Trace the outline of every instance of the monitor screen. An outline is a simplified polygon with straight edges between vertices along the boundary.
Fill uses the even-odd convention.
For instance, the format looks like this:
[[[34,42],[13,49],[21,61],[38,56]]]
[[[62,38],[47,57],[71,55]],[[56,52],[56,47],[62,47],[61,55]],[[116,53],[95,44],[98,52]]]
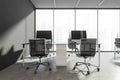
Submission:
[[[71,31],[71,39],[81,39],[81,31]]]
[[[52,32],[50,31],[37,31],[37,36],[35,37],[39,38],[52,39]]]

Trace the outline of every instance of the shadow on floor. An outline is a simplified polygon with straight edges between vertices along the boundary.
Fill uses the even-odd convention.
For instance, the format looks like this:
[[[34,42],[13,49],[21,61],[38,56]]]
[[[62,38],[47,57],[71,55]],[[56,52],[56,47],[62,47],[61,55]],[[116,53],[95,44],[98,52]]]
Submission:
[[[22,52],[22,50],[14,51],[14,47],[13,45],[5,55],[2,55],[3,49],[4,48],[0,49],[0,71],[13,64],[16,62]]]

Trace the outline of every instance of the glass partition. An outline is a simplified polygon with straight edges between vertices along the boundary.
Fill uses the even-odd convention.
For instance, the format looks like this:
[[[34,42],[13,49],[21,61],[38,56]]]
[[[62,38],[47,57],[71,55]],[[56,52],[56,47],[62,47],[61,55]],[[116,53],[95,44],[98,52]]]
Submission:
[[[101,50],[106,51],[113,51],[114,49],[114,42],[116,37],[119,37],[119,10],[99,10],[99,30],[98,28],[99,32],[99,42],[101,45]]]
[[[97,10],[76,10],[76,30],[85,30],[87,33],[87,38],[97,38]]]
[[[110,10],[105,9],[105,10],[100,9],[98,12],[98,20],[97,17],[97,10],[95,9],[76,9],[76,19],[75,16],[75,10],[73,9],[68,10],[64,9],[54,10],[54,14],[53,16],[53,11],[52,9],[46,10],[48,9],[42,10],[44,9],[37,9],[36,12],[36,30],[52,30],[52,33],[54,33],[53,38],[54,44],[67,44],[68,42],[69,34],[71,30],[86,30],[87,34],[87,38],[97,38],[97,34],[99,40],[98,40],[101,45],[101,50],[106,51],[113,51],[114,49],[114,41],[116,37],[120,37],[119,30],[119,19],[120,17],[119,10]],[[75,18],[76,20],[76,28],[75,25]],[[97,19],[98,21],[98,27],[97,24]],[[98,33],[97,30],[97,26],[98,28]],[[53,26],[54,23],[54,27]],[[53,21],[54,19],[54,22]]]
[[[69,33],[70,31],[74,29],[74,10],[55,10],[55,17],[54,22],[55,20],[54,24],[55,26],[54,33],[55,31],[54,38],[55,43],[60,44],[67,44],[68,43]]]

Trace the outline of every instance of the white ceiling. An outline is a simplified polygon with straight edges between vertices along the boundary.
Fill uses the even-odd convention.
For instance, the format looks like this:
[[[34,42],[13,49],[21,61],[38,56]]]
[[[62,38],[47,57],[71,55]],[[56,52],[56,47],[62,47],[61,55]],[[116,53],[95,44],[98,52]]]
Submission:
[[[120,0],[31,0],[31,1],[36,8],[120,8]]]

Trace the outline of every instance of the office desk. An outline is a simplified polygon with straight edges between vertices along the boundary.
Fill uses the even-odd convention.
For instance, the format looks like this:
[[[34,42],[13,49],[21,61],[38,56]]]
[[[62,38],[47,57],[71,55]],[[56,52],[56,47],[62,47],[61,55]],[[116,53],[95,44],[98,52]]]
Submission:
[[[67,64],[66,59],[67,61],[67,53],[66,48],[66,44],[56,44],[56,66],[66,66]]]

